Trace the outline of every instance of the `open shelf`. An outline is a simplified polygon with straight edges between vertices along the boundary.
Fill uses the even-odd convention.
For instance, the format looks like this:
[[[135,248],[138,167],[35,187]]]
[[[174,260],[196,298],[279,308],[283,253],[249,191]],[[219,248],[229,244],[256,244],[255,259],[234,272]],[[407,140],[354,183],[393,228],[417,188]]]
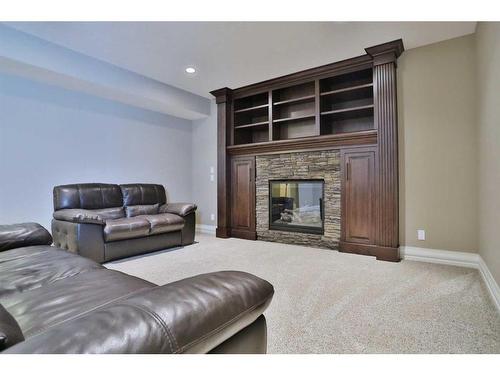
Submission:
[[[326,94],[331,92],[347,90],[353,89],[358,86],[361,86],[373,83],[373,72],[371,68],[369,69],[361,70],[343,74],[323,79],[320,82],[320,93]]]
[[[247,124],[235,126],[234,129],[239,130],[237,129],[255,128],[264,126],[268,126],[269,122],[267,121],[262,121],[264,122],[260,122]]]
[[[273,123],[279,123],[295,121],[312,118],[315,118],[315,114],[310,114],[312,115],[305,115],[290,117],[286,118],[282,118],[273,120]]]
[[[241,98],[235,99],[233,115],[234,123],[233,127],[234,131],[233,138],[234,145],[248,144],[269,141],[269,92],[261,93]]]
[[[372,69],[366,69],[327,78],[320,81],[320,134],[325,135],[358,132],[370,130],[374,130],[374,116],[373,112],[374,108],[373,93],[373,74]]]
[[[315,85],[314,81],[313,81],[278,89],[273,91],[273,104],[287,102],[292,102],[298,99],[311,96],[314,97],[315,91]]]
[[[261,124],[253,124],[236,128],[234,132],[234,144],[239,145],[253,143],[264,142],[269,141],[269,130],[268,123],[263,123]]]
[[[365,106],[331,111],[321,113],[320,126],[320,131],[322,135],[333,134],[348,133],[371,130],[374,130],[374,109],[373,105],[369,105]]]
[[[281,140],[305,137],[317,135],[315,116],[316,118],[316,105],[315,84],[314,80],[304,83],[288,87],[277,89],[272,92],[273,104],[272,140]]]
[[[275,102],[274,101],[273,105],[276,106],[295,103],[302,102],[314,101],[315,97],[315,95],[308,95],[300,97],[299,97],[281,101]]]
[[[320,93],[320,96],[324,96],[337,94],[344,93],[352,91],[360,90],[370,88],[368,89],[373,89],[373,83],[367,83],[365,84],[358,85],[354,86],[351,86],[340,89],[323,92]]]
[[[327,115],[337,115],[345,117],[359,117],[360,112],[362,117],[365,110],[373,110],[373,103],[372,105],[368,105],[356,107],[352,107],[335,110],[328,111],[322,112],[321,113],[322,116]]]
[[[235,115],[237,113],[241,113],[251,111],[267,108],[266,109],[268,108],[268,104],[262,104],[264,105],[259,105],[251,107],[241,109],[237,110],[234,111]]]
[[[237,99],[234,100],[234,112],[240,111],[246,109],[250,109],[268,104],[268,92],[265,92]]]

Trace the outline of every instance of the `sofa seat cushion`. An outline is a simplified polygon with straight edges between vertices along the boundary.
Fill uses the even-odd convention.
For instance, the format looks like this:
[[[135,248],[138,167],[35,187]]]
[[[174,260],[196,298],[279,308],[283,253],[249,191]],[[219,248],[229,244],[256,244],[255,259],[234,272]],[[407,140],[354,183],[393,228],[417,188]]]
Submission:
[[[7,296],[29,290],[35,289],[62,279],[68,278],[84,272],[104,268],[101,265],[89,259],[49,246],[31,246],[11,250],[0,253],[0,301]]]
[[[183,218],[177,215],[168,213],[161,214],[151,215],[146,215],[140,216],[147,220],[150,224],[150,235],[164,233],[181,230],[184,226],[185,222]]]
[[[107,220],[104,229],[104,238],[106,242],[116,241],[134,238],[143,237],[149,235],[150,227],[150,222],[146,220],[144,216],[136,216],[134,217],[124,218],[113,220]]]
[[[94,224],[105,225],[106,221],[125,217],[123,207],[114,207],[112,208],[108,208],[91,210],[81,209],[64,209],[53,212],[53,218],[57,220],[79,223]]]
[[[60,323],[77,317],[142,290],[149,289],[157,285],[133,276],[127,275],[118,271],[110,270],[104,268],[84,273],[46,285],[37,289],[15,294],[1,300],[2,305],[6,308],[19,324],[25,338],[38,334]]]

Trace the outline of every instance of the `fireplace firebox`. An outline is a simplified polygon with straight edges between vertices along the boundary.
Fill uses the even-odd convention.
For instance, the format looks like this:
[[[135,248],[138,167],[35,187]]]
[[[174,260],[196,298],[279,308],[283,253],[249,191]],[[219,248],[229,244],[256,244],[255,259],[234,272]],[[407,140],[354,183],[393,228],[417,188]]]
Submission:
[[[324,210],[323,206],[324,194],[324,180],[269,180],[269,229],[274,230],[292,231],[296,232],[318,234],[324,234]]]

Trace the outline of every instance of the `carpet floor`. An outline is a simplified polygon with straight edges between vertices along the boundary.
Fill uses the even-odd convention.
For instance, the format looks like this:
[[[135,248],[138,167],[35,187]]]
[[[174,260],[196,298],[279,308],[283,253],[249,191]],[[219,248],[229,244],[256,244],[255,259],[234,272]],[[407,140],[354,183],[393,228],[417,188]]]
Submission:
[[[500,353],[500,317],[477,270],[457,267],[409,261],[394,263],[378,261],[371,257],[348,254],[327,250],[259,241],[232,239],[218,239],[213,236],[198,234],[196,244],[182,248],[176,248],[109,263],[105,266],[139,277],[160,285],[198,274],[222,270],[239,270],[252,273],[271,282],[275,289],[274,299],[265,313],[268,325],[268,353]]]

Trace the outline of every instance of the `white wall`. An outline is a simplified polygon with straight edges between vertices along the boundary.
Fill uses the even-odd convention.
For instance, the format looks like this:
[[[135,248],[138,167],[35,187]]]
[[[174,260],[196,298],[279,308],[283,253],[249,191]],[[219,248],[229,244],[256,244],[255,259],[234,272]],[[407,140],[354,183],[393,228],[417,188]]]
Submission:
[[[112,183],[147,182],[165,184],[170,201],[192,201],[191,185],[192,143],[191,121],[180,119],[157,113],[131,107],[111,101],[42,84],[7,75],[0,75],[0,223],[36,221],[49,228],[52,211],[52,189],[54,185],[81,182],[107,182]]]
[[[214,100],[212,100],[211,107],[211,115],[205,119],[193,121],[192,139],[193,161],[192,175],[193,183],[193,201],[197,203],[198,207],[198,212],[197,220],[199,224],[212,225],[216,225],[217,209],[217,108]],[[210,168],[214,167],[214,181],[210,181]],[[211,220],[210,216],[213,212],[215,216],[215,220]]]

